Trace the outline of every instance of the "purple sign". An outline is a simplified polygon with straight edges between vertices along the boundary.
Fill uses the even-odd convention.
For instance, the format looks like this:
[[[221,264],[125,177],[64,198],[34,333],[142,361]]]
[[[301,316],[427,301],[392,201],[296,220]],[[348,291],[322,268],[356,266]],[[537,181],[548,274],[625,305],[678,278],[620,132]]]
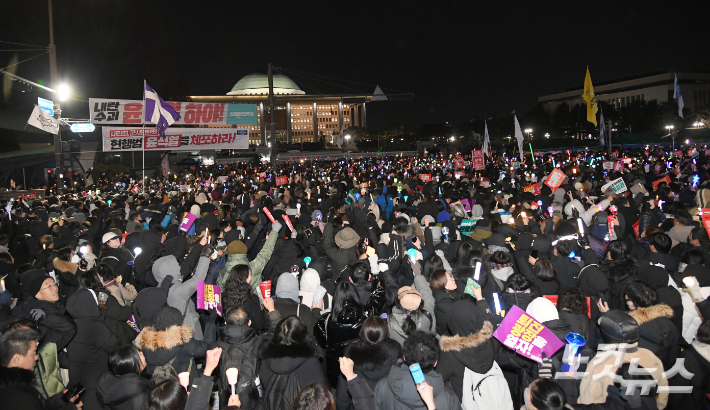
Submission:
[[[181,223],[179,228],[181,231],[188,232],[189,230],[192,226],[197,217],[194,215],[188,212],[189,213],[186,213]]]
[[[197,301],[196,308],[207,310],[212,308],[216,309],[217,314],[222,317],[221,289],[219,286],[207,284],[203,281],[197,281]]]
[[[471,205],[469,201],[469,199],[465,198],[464,199],[460,199],[462,200],[460,201],[463,205],[466,211],[469,212],[471,211]]]
[[[517,306],[513,305],[498,328],[494,332],[493,336],[510,349],[523,356],[536,361],[542,364],[542,352],[549,358],[565,345],[548,329],[542,324]]]

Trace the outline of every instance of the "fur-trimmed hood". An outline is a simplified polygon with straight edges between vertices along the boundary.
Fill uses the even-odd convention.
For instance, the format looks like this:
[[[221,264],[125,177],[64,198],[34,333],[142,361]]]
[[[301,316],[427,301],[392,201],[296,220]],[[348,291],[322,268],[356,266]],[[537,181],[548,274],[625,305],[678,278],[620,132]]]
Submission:
[[[153,351],[161,349],[169,350],[187,344],[192,339],[194,332],[192,328],[189,324],[183,324],[179,326],[172,326],[165,330],[159,331],[150,326],[144,328],[135,340],[136,347]]]
[[[475,348],[483,344],[492,337],[493,331],[492,325],[489,321],[485,321],[480,331],[474,334],[467,336],[442,336],[439,342],[442,352],[447,352],[454,351],[459,352],[465,349],[471,348]]]
[[[606,261],[600,266],[605,275],[608,279],[613,281],[616,278],[622,277],[625,275],[637,275],[638,271],[638,264],[636,260],[632,258],[625,258],[625,259]]]
[[[78,269],[78,265],[67,261],[64,261],[56,257],[53,261],[54,268],[59,271],[62,272],[70,272],[75,275]]]
[[[312,339],[309,339],[303,343],[288,345],[278,344],[270,341],[261,345],[259,352],[259,357],[263,359],[263,363],[271,369],[275,374],[287,374],[295,371],[308,360],[322,358],[322,351]]]
[[[439,342],[442,352],[441,357],[452,355],[454,359],[475,372],[483,374],[488,372],[492,367],[494,360],[494,353],[493,346],[490,342],[493,332],[493,327],[490,321],[485,321],[481,329],[476,333],[466,336],[442,336]]]
[[[667,305],[663,304],[659,304],[645,308],[639,308],[634,310],[627,313],[634,318],[637,322],[639,326],[651,321],[660,317],[664,317],[669,318],[673,317],[673,309]]]
[[[358,370],[365,371],[373,371],[378,369],[385,368],[389,371],[389,368],[402,357],[402,347],[397,341],[387,338],[382,342],[372,345],[359,340],[347,346],[344,355],[353,360],[355,366]]]

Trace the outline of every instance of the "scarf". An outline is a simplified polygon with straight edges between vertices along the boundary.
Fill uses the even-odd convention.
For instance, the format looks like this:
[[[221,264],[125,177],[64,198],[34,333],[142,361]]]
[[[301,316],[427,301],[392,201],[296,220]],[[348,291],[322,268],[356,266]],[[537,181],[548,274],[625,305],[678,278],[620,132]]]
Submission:
[[[508,277],[512,275],[514,272],[512,266],[507,266],[500,269],[496,269],[492,268],[491,272],[494,277],[499,280],[503,282],[507,281]]]

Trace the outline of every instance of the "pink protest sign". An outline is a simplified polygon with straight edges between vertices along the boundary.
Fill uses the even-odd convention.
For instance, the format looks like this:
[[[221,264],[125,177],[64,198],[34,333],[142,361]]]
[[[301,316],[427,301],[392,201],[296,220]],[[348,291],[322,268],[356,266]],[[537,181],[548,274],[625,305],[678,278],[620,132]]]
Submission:
[[[523,356],[536,361],[542,364],[542,352],[549,358],[565,345],[548,329],[543,325],[517,306],[513,305],[496,331],[493,336],[510,349]]]
[[[196,308],[207,310],[213,308],[215,309],[217,314],[221,317],[222,315],[221,290],[220,286],[207,284],[203,281],[197,281],[197,301]]]
[[[469,199],[465,198],[460,200],[461,203],[464,207],[466,211],[470,212],[471,210],[471,205],[469,201]]]
[[[558,189],[561,184],[565,181],[566,175],[559,169],[555,168],[545,181],[545,185],[551,188],[553,192]]]
[[[188,212],[189,213],[186,213],[181,223],[179,228],[181,231],[188,232],[191,227],[196,219],[197,217],[194,215]]]

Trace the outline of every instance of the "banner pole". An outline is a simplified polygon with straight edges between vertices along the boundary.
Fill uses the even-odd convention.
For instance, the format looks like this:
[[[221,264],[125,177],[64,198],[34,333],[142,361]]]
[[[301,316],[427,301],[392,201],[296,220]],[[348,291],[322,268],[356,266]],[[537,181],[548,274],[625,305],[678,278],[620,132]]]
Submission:
[[[146,86],[146,82],[144,79],[143,96],[143,107],[142,130],[142,186],[143,194],[146,195],[145,176],[145,142],[146,138],[145,137],[145,126],[146,104],[145,94]]]

